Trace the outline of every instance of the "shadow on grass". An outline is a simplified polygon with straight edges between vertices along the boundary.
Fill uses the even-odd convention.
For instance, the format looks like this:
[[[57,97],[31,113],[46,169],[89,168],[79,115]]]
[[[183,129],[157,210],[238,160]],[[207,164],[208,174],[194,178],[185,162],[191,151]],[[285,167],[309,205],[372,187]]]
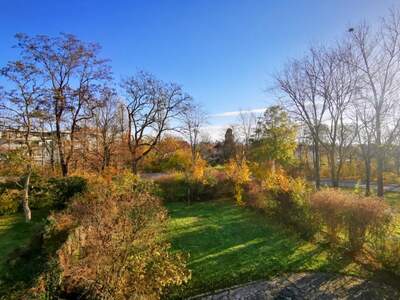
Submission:
[[[190,206],[180,203],[167,204],[171,218],[168,234],[173,249],[183,251],[189,254],[188,268],[192,270],[192,279],[186,287],[178,292],[172,293],[172,297],[184,297],[207,291],[226,287],[237,284],[259,279],[265,279],[281,273],[311,270],[323,268],[332,271],[345,268],[350,262],[327,252],[327,246],[320,244],[312,244],[301,239],[292,232],[270,221],[264,216],[249,209],[238,207],[229,202],[215,201],[216,202],[197,203]]]
[[[46,219],[49,213],[48,210],[32,211],[33,220],[29,223],[26,223],[22,215],[5,216],[0,218],[1,225],[0,230],[0,243],[1,249],[0,272],[0,296],[6,295],[13,291],[17,291],[31,286],[46,269],[49,258],[53,256],[66,237],[61,232],[59,236],[53,236],[44,243],[43,236],[43,231]]]

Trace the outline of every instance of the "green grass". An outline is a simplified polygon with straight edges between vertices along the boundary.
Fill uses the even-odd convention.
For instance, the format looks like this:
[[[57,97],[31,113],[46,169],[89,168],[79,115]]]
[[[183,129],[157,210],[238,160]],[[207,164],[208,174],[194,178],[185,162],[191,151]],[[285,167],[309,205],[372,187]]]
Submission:
[[[167,230],[168,236],[174,250],[189,253],[188,267],[192,272],[192,278],[188,285],[179,291],[172,292],[172,297],[184,297],[200,293],[254,280],[268,278],[281,273],[314,270],[329,272],[339,272],[356,275],[368,276],[368,272],[347,258],[342,257],[328,251],[326,246],[314,244],[303,240],[293,233],[269,221],[265,216],[247,208],[238,207],[229,201],[200,202],[189,206],[183,203],[173,203],[167,204],[171,217]]]
[[[392,207],[398,212],[400,212],[400,193],[398,192],[385,192],[384,197],[384,198],[388,203],[391,207]]]
[[[47,211],[44,210],[34,211],[32,213],[33,218],[30,223],[26,223],[23,214],[21,213],[5,216],[0,216],[0,278],[7,273],[7,269],[5,265],[8,255],[17,248],[20,247],[26,246],[29,242],[32,235],[38,228],[38,223],[47,215]]]

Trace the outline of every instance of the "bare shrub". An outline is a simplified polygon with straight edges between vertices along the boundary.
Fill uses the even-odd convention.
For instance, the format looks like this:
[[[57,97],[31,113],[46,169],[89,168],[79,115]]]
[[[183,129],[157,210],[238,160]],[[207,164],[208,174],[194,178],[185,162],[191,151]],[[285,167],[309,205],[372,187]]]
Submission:
[[[355,253],[362,249],[368,237],[374,238],[382,234],[387,226],[391,221],[391,213],[387,204],[379,198],[369,197],[364,197],[354,194],[332,189],[327,189],[313,194],[311,198],[311,206],[316,215],[318,216],[321,223],[326,226],[329,239],[332,242],[339,242],[340,239],[347,243],[350,251]]]
[[[343,216],[345,203],[348,196],[347,194],[334,189],[326,189],[315,193],[311,197],[311,206],[313,210],[319,218],[319,222],[323,224],[326,228],[328,240],[333,244],[338,243],[340,232],[344,226],[343,222],[344,222]]]

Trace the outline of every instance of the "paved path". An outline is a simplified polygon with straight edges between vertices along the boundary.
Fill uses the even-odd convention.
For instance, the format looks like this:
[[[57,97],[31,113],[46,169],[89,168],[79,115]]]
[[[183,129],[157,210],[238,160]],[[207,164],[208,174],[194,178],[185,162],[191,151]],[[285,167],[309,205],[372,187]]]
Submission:
[[[203,294],[190,299],[219,300],[243,299],[252,300],[275,299],[290,299],[294,300],[303,299],[367,299],[400,299],[400,292],[391,287],[378,283],[350,276],[346,276],[322,273],[298,273],[279,277],[266,281],[258,281],[218,291],[213,294]]]

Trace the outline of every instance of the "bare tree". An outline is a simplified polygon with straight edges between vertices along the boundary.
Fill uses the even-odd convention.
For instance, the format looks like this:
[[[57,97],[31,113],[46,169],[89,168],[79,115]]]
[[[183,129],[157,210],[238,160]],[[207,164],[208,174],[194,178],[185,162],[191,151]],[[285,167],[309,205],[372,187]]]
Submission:
[[[48,105],[48,113],[54,116],[56,136],[57,143],[62,175],[67,177],[68,171],[69,163],[74,151],[75,135],[81,122],[92,117],[93,109],[99,105],[95,96],[102,81],[110,79],[110,70],[106,63],[108,61],[98,58],[98,53],[100,48],[97,44],[85,43],[81,41],[74,36],[69,34],[62,34],[58,37],[50,37],[41,35],[30,37],[24,34],[17,34],[17,46],[21,51],[24,58],[39,67],[44,77],[48,83],[49,98]]]
[[[357,138],[362,157],[364,161],[365,171],[365,182],[366,186],[365,191],[365,195],[368,196],[371,194],[370,184],[371,186],[371,166],[372,160],[374,153],[374,149],[375,123],[375,117],[374,113],[370,108],[368,101],[362,99],[357,100],[354,104],[355,119]]]
[[[356,69],[350,65],[346,63],[346,58],[349,54],[349,52],[339,48],[326,50],[322,48],[318,49],[314,48],[312,51],[320,69],[319,73],[319,92],[321,96],[327,104],[327,120],[325,120],[321,137],[321,143],[327,151],[331,176],[332,186],[338,187],[341,172],[344,161],[356,137],[356,133],[348,118],[345,114],[350,108],[358,89],[358,74]]]
[[[295,117],[307,126],[311,134],[313,142],[314,179],[318,190],[320,187],[320,138],[324,120],[328,107],[328,103],[326,98],[321,96],[319,92],[319,81],[321,69],[315,56],[312,54],[302,60],[294,60],[287,64],[283,71],[275,77],[278,89],[283,92],[285,98],[284,103],[288,111],[292,113]]]
[[[127,104],[126,107],[128,118],[128,145],[131,156],[131,168],[133,173],[137,173],[138,162],[152,150],[166,131],[172,130],[177,126],[171,123],[175,119],[181,114],[191,97],[184,93],[182,89],[179,85],[172,83],[165,83],[157,79],[153,76],[145,72],[140,72],[135,76],[125,79],[122,83],[122,87],[125,91]]]
[[[4,97],[0,97],[0,119],[5,120],[8,125],[15,130],[22,133],[24,142],[24,161],[26,165],[26,171],[24,175],[24,194],[22,204],[27,223],[31,220],[31,211],[29,205],[29,197],[30,181],[32,173],[33,161],[33,156],[32,133],[35,128],[35,122],[38,117],[40,112],[40,108],[43,103],[41,83],[37,79],[39,71],[35,66],[25,62],[19,61],[11,62],[5,67],[1,69],[1,73],[13,86],[13,88],[5,92]]]
[[[249,149],[250,144],[257,125],[257,118],[256,114],[252,112],[240,111],[238,119],[238,126],[239,136],[242,138],[243,142],[243,151],[242,151],[244,156],[247,156]]]
[[[363,77],[365,99],[368,101],[369,107],[374,113],[375,126],[374,131],[375,135],[374,142],[376,146],[377,174],[377,192],[378,196],[383,196],[384,190],[383,173],[384,169],[385,149],[385,145],[391,144],[398,133],[400,125],[400,118],[398,114],[400,82],[400,13],[396,10],[391,10],[388,18],[383,19],[379,30],[376,33],[365,24],[359,26],[350,30],[350,39],[348,47],[352,52],[352,57],[348,62],[353,66],[357,67]]]
[[[186,106],[182,112],[181,123],[182,121],[182,126],[181,131],[184,136],[190,144],[192,161],[193,162],[195,161],[198,153],[199,152],[200,132],[201,127],[206,124],[206,115],[205,113],[199,104],[192,102],[188,102]]]
[[[113,148],[118,134],[121,133],[119,124],[118,123],[118,106],[119,108],[116,91],[112,89],[105,86],[101,91],[100,96],[101,106],[97,107],[94,111],[94,117],[93,121],[96,129],[96,137],[98,137],[99,147],[96,154],[100,161],[100,170],[103,171],[107,167],[109,167],[113,151]]]

